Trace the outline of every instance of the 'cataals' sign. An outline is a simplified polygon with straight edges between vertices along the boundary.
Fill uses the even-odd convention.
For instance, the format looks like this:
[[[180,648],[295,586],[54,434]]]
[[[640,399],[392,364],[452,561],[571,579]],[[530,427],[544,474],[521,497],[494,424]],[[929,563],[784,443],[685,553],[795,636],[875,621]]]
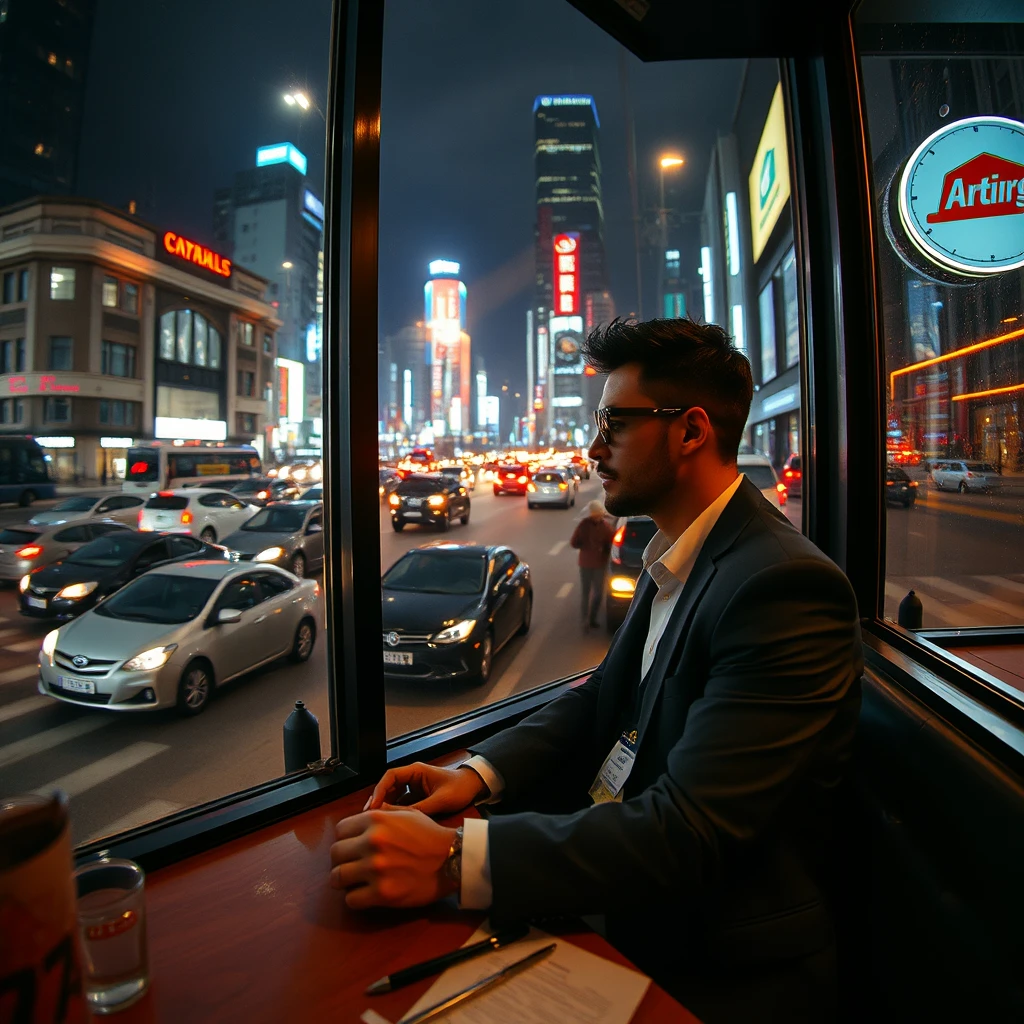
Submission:
[[[908,160],[899,182],[899,221],[909,240],[929,262],[960,276],[982,277],[1024,267],[1024,123],[1001,117],[978,116],[951,123],[925,139]]]

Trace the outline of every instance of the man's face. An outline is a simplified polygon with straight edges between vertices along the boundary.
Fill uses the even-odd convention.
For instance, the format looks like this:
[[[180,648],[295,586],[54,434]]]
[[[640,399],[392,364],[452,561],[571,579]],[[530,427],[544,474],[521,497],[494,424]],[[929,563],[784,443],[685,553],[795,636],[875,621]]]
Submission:
[[[590,447],[589,456],[597,462],[597,472],[603,481],[606,507],[610,514],[618,516],[651,515],[672,494],[676,483],[675,468],[671,459],[668,441],[672,420],[654,417],[630,416],[612,420],[614,435],[612,443],[607,444],[598,436]],[[602,406],[638,407],[655,408],[657,403],[642,392],[639,385],[640,369],[639,364],[627,364],[607,375],[601,401]]]

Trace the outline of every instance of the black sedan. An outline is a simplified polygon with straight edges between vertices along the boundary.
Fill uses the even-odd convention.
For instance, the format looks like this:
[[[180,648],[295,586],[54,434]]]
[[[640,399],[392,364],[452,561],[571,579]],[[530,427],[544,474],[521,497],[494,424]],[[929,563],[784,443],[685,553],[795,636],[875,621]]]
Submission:
[[[903,469],[895,466],[888,466],[886,472],[886,503],[901,505],[905,508],[909,508],[915,503],[918,489],[918,482],[911,479]]]
[[[393,529],[398,533],[409,523],[434,526],[445,532],[456,517],[465,526],[470,520],[471,502],[467,489],[458,479],[437,473],[416,473],[402,481],[389,497],[388,502]]]
[[[273,501],[285,501],[296,500],[300,495],[300,488],[293,480],[286,478],[281,479],[268,477],[264,478],[253,478],[236,483],[227,489],[250,504],[264,506]]]
[[[529,566],[506,547],[440,542],[408,551],[382,577],[383,660],[385,676],[420,681],[465,679],[479,685],[488,681],[495,653],[514,635],[527,633],[531,620],[533,597]]]
[[[35,570],[22,580],[19,602],[21,615],[37,618],[68,620],[95,606],[98,601],[155,566],[190,559],[226,559],[229,553],[225,547],[207,543],[188,535],[122,530],[97,539],[82,546],[62,560]]]

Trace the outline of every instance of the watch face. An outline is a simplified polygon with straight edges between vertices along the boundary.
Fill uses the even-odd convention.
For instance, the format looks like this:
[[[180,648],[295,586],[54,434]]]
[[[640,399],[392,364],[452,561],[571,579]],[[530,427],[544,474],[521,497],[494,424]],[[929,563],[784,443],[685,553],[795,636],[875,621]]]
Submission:
[[[949,124],[925,139],[909,159],[901,177],[898,193],[900,223],[914,247],[930,262],[956,274],[979,278],[1024,267],[1024,124],[1007,118],[986,116],[969,118]]]

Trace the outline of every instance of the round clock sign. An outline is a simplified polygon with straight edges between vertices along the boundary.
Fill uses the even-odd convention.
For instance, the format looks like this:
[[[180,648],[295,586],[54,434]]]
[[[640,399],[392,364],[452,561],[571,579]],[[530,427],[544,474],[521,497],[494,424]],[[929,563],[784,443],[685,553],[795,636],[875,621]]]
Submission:
[[[950,123],[924,140],[907,162],[899,182],[899,221],[910,241],[931,263],[959,275],[982,277],[1024,267],[1024,123],[996,116],[979,116]]]

